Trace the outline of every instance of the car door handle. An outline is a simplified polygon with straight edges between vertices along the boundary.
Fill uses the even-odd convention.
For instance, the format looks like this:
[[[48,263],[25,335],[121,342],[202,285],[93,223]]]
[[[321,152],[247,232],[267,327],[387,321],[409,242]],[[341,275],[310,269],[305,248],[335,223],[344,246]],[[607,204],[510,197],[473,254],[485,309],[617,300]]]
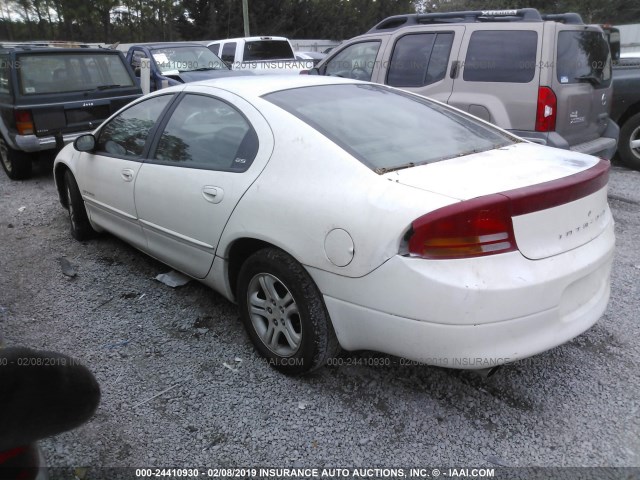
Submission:
[[[125,182],[130,182],[133,180],[134,176],[134,171],[131,169],[127,169],[129,168],[121,170],[121,175]]]
[[[215,204],[219,203],[223,200],[224,193],[222,188],[213,186],[205,186],[202,190],[203,197],[208,201]]]

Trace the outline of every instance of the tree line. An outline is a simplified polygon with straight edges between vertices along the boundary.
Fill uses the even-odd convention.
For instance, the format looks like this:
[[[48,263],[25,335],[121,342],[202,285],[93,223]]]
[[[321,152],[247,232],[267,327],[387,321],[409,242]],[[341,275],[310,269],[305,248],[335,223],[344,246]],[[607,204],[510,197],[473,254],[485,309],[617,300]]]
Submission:
[[[12,41],[37,40],[61,40],[114,43],[124,43],[152,41],[204,40],[244,36],[241,0],[91,0],[0,0],[0,39]],[[250,35],[280,35],[300,39],[307,38],[343,40],[365,32],[379,21],[390,15],[415,12],[516,8],[511,0],[249,0]],[[579,12],[586,22],[619,24],[640,22],[640,3],[626,0],[527,0],[526,6],[536,8],[545,13]]]

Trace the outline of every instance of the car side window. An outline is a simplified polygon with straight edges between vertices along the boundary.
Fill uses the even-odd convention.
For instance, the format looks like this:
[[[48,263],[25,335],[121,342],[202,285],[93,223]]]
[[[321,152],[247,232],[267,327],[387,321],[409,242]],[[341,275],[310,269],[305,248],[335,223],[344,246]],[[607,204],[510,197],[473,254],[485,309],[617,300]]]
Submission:
[[[140,102],[122,112],[107,123],[101,130],[98,136],[96,152],[121,157],[140,158],[144,150],[150,132],[164,109],[173,97],[173,95],[161,95]]]
[[[403,36],[396,42],[391,59],[387,80],[388,85],[400,87],[416,87],[425,86],[442,80],[445,76],[454,36],[453,32],[444,32],[440,33],[412,34]]]
[[[0,56],[0,93],[6,94],[10,93],[9,83],[10,73],[10,60],[8,56]]]
[[[220,57],[227,65],[231,66],[235,60],[236,42],[229,42],[224,44]]]
[[[237,110],[226,102],[209,96],[190,94],[183,98],[172,114],[160,138],[154,158],[159,163],[195,168],[226,171],[242,172],[248,169],[258,152],[258,136],[245,117]]]
[[[348,46],[328,62],[326,66],[325,75],[356,79],[361,80],[370,81],[372,76],[377,56],[381,43],[380,41],[370,41],[368,42],[361,42]]]
[[[536,71],[537,45],[538,37],[537,32],[529,30],[504,30],[500,31],[477,31],[472,33],[464,63],[463,79],[466,81],[489,82],[529,83],[534,78]]]

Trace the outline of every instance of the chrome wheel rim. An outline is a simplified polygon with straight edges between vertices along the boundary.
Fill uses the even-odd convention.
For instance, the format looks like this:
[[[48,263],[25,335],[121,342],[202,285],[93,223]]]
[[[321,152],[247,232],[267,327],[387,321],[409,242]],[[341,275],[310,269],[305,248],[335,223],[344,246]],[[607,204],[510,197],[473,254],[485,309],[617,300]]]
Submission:
[[[640,126],[636,127],[630,135],[629,145],[631,153],[638,159],[640,159]]]
[[[3,140],[0,140],[0,157],[4,167],[7,171],[7,172],[11,172],[12,170],[11,162],[9,161],[8,154],[8,148],[6,144]]]
[[[298,351],[302,342],[302,325],[297,304],[289,290],[277,277],[266,273],[261,273],[256,275],[251,279],[247,293],[247,301],[251,322],[256,333],[265,346],[276,355],[283,357],[290,357]]]

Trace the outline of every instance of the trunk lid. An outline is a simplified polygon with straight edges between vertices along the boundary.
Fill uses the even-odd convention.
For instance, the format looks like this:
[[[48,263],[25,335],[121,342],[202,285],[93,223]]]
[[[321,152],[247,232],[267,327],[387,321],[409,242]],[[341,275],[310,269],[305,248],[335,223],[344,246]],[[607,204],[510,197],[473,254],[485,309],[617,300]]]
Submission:
[[[525,143],[521,143],[495,150],[392,172],[385,174],[388,179],[406,186],[448,196],[460,201],[496,194],[509,198],[514,232],[518,248],[525,257],[532,259],[541,259],[571,250],[587,243],[602,233],[611,219],[607,203],[608,162],[587,155]]]

